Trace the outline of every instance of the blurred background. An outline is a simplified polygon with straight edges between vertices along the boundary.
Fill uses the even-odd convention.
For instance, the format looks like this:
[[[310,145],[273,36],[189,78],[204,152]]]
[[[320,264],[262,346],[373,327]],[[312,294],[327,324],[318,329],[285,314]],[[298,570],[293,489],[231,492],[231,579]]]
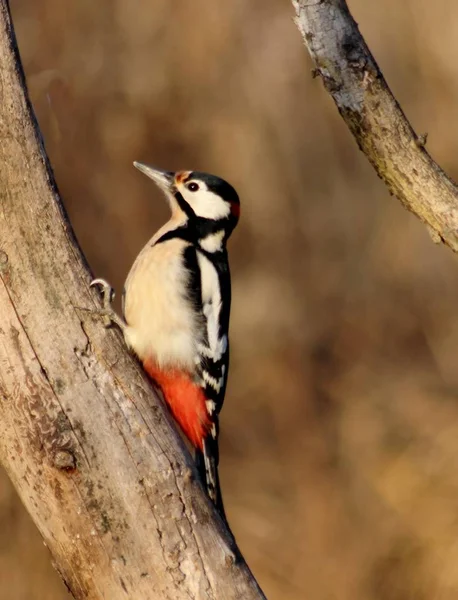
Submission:
[[[197,169],[217,173],[238,188],[242,203],[242,219],[230,242],[233,281],[232,364],[221,434],[221,473],[228,516],[241,548],[270,600],[457,600],[458,586],[458,262],[450,250],[432,244],[425,227],[391,198],[355,144],[318,79],[311,78],[312,65],[293,22],[293,9],[288,0],[215,1],[128,0],[10,0],[29,89],[64,202],[82,247],[96,275],[105,277],[120,291],[130,265],[145,242],[168,217],[166,205],[152,183],[131,166],[134,159],[168,169]],[[428,150],[452,177],[458,178],[458,4],[453,0],[350,0],[350,7],[392,88],[418,133],[429,132]],[[0,476],[0,600],[63,600],[69,597],[53,568],[48,552],[3,472]]]

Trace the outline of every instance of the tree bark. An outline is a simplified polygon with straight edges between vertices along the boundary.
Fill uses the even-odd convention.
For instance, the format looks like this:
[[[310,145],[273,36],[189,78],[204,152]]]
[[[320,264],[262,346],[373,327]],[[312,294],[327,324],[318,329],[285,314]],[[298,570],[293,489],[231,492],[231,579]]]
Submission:
[[[134,359],[127,352],[119,332],[105,329],[89,310],[100,306],[96,293],[87,287],[92,278],[66,218],[28,98],[7,2],[0,0],[0,435],[0,459],[49,548],[58,569],[75,598],[108,599],[113,600],[130,598],[184,600],[260,599],[264,597],[239,552],[232,537],[209,502],[196,475],[191,458],[159,400]]]
[[[426,223],[435,242],[443,242],[456,252],[458,248],[458,187],[432,159],[424,147],[425,137],[417,136],[390,90],[376,62],[359,31],[357,24],[351,16],[345,0],[292,0],[296,13],[296,23],[316,67],[314,73],[321,76],[326,89],[331,95],[340,113],[360,147],[392,194],[396,195],[406,207]]]

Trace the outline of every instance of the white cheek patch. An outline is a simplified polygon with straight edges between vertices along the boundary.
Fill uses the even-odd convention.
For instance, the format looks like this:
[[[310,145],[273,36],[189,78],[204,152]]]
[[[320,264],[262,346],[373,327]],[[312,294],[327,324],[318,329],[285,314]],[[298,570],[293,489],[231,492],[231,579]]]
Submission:
[[[196,215],[200,217],[217,220],[229,216],[231,211],[229,203],[225,202],[221,197],[207,189],[199,182],[200,188],[197,192],[192,192],[185,187],[183,187],[180,191],[184,199],[191,207]]]

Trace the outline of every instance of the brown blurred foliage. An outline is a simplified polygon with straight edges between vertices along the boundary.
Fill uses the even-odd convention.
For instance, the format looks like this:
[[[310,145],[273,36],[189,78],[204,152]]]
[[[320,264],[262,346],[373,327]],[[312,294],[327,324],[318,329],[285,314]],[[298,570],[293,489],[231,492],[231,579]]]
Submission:
[[[33,101],[62,195],[81,244],[95,273],[110,280],[118,290],[137,252],[167,216],[167,208],[152,184],[131,166],[134,158],[162,167],[207,170],[227,178],[240,192],[243,218],[230,243],[233,276],[232,363],[226,404],[222,416],[222,480],[229,518],[245,556],[271,600],[397,600],[456,599],[458,595],[458,262],[449,250],[433,245],[424,227],[389,195],[361,155],[318,80],[310,76],[311,65],[292,20],[293,9],[287,0],[212,1],[128,0],[10,0]],[[458,176],[457,102],[458,98],[457,36],[458,6],[455,0],[351,1],[350,6],[386,77],[418,132],[429,131],[428,148],[451,176]],[[0,483],[0,600],[60,600],[68,597],[36,532],[3,474]]]

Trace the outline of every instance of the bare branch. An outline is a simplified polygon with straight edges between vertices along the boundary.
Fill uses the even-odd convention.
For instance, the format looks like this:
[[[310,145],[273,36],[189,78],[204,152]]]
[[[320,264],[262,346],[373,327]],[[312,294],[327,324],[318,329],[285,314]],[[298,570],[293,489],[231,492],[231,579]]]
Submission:
[[[88,286],[91,276],[78,247],[60,201],[28,99],[6,0],[0,0],[0,432],[0,457],[21,498],[41,532],[59,571],[76,598],[144,599],[257,599],[264,598],[229,533],[225,528],[195,477],[194,465],[162,406],[134,360],[129,356],[117,331],[106,331],[88,309],[96,307],[95,293]]]
[[[433,160],[425,149],[426,136],[417,136],[390,90],[347,7],[345,0],[292,0],[297,15],[296,22],[308,50],[315,64],[314,74],[321,74],[326,90],[331,94],[340,112],[360,147],[391,192],[398,197],[405,206],[427,224],[434,241],[442,241],[455,251],[458,251],[458,188]]]

